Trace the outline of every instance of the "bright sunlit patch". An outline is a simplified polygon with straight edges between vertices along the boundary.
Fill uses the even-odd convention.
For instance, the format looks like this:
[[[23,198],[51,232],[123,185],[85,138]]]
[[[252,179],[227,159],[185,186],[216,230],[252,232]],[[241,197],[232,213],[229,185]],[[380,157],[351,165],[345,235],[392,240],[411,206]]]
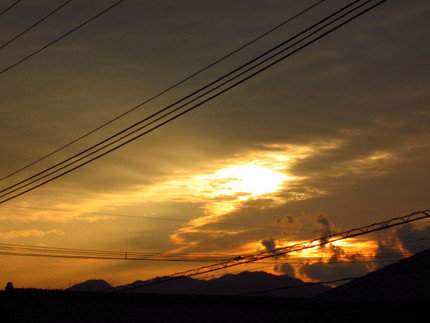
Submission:
[[[303,181],[307,177],[289,176],[290,170],[299,159],[303,159],[321,149],[332,149],[334,145],[329,143],[316,146],[275,145],[266,145],[263,149],[238,155],[231,159],[218,163],[219,167],[209,174],[202,174],[189,177],[184,177],[176,181],[165,183],[174,188],[167,193],[165,187],[154,196],[167,196],[178,201],[189,201],[201,203],[200,207],[204,214],[189,221],[186,225],[170,235],[170,239],[174,244],[191,246],[197,245],[202,238],[215,239],[219,234],[211,224],[221,222],[236,216],[236,211],[250,207],[254,210],[270,208],[292,201],[305,199],[323,194],[325,193],[308,188],[303,192],[295,192],[294,188],[299,181]],[[228,236],[234,236],[245,230],[236,228],[228,232],[223,229],[224,234]],[[290,181],[292,190],[287,189]],[[286,194],[279,194],[282,190]]]
[[[240,207],[241,203],[254,198],[266,198],[274,201],[277,199],[274,193],[280,190],[285,182],[294,178],[285,175],[280,169],[280,160],[271,156],[263,160],[258,158],[247,163],[240,163],[223,168],[209,175],[197,176],[194,178],[194,182],[204,186],[205,188],[202,195],[208,197],[203,208],[207,216],[202,217],[192,223],[195,225],[201,225],[205,223],[213,222],[223,215],[233,211]],[[285,171],[285,167],[281,170]]]
[[[288,254],[279,256],[268,261],[278,261],[281,263],[287,263],[296,268],[300,268],[303,264],[311,265],[317,263],[350,263],[360,261],[366,264],[369,269],[373,266],[373,261],[379,245],[377,240],[363,240],[352,238],[336,241],[322,247],[318,245],[318,241],[315,241],[315,247],[294,252],[289,252]],[[262,244],[260,240],[242,245],[241,255],[251,254],[258,252],[266,251],[266,249]],[[295,245],[308,245],[307,241],[284,241],[284,242],[277,240],[275,249]],[[307,281],[310,277],[303,276]]]
[[[310,261],[317,259],[316,262],[328,262],[334,256],[333,251],[333,247],[337,247],[341,252],[335,255],[338,261],[349,262],[352,260],[351,255],[360,255],[360,257],[368,257],[374,255],[378,247],[378,242],[373,240],[362,240],[351,238],[342,240],[332,242],[324,246],[318,246],[318,242],[315,242],[316,246],[311,248],[296,252],[289,253],[293,257],[297,257],[304,260],[308,259]],[[286,244],[289,245],[294,244],[302,242],[290,242]]]
[[[202,175],[196,176],[190,181],[193,189],[201,199],[205,199],[202,209],[205,215],[189,221],[187,226],[178,230],[178,231],[170,236],[171,240],[178,244],[184,244],[185,241],[180,237],[184,234],[202,232],[202,227],[212,223],[218,222],[228,214],[242,207],[244,202],[254,199],[266,199],[273,204],[279,199],[274,193],[282,189],[285,182],[294,178],[285,175],[286,168],[286,163],[289,158],[284,155],[276,155],[273,154],[251,159],[237,161],[208,175]],[[205,229],[205,234],[213,238],[217,238],[217,231]],[[233,235],[239,233],[235,231],[226,234]]]
[[[213,175],[206,178],[209,180],[213,180],[212,185],[214,191],[210,194],[211,196],[228,195],[238,195],[238,198],[242,200],[251,197],[272,193],[280,189],[283,182],[292,178],[272,169],[254,165],[241,165],[237,166],[232,166],[218,171]],[[239,193],[243,193],[242,197]]]

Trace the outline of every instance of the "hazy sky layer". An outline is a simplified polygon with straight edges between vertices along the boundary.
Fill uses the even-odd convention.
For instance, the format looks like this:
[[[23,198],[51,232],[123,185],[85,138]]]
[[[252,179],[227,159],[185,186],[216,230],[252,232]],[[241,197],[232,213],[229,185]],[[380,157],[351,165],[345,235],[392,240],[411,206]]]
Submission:
[[[158,253],[167,258],[176,253],[194,253],[215,255],[220,258],[270,249],[430,208],[429,197],[430,152],[428,70],[430,4],[424,0],[390,0],[377,8],[246,82],[172,122],[108,155],[35,190],[0,205],[0,244],[6,244]],[[4,177],[90,131],[150,98],[312,5],[318,1],[140,1],[126,0],[102,16],[19,65],[0,75],[0,134],[1,138],[0,177]],[[361,275],[392,260],[429,247],[430,221],[420,221],[412,225],[312,251],[242,268],[289,274],[306,280],[328,280]],[[0,255],[0,287],[12,280],[18,287],[64,288],[71,283],[99,277],[117,285],[201,266],[206,263],[59,259]],[[95,133],[23,171],[0,182],[2,190],[104,139],[183,97],[296,34],[349,2],[327,0],[302,16],[208,70]],[[81,1],[74,0],[35,28],[0,50],[0,71],[22,59],[113,4],[112,0]],[[20,2],[0,17],[0,46],[64,2],[31,0]],[[0,11],[14,1],[2,1]]]

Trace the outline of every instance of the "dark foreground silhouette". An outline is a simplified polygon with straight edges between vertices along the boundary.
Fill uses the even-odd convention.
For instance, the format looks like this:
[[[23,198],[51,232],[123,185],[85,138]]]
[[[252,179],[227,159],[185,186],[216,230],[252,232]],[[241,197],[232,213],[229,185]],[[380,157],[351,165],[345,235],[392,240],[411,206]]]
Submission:
[[[235,296],[159,294],[105,292],[78,292],[54,290],[20,289],[9,287],[7,291],[0,292],[0,304],[1,322],[59,322],[63,323],[72,322],[158,322],[284,322],[408,322],[428,322],[428,309],[430,305],[430,249],[393,264],[343,285],[313,297],[299,298],[260,296]]]
[[[409,302],[360,302],[350,303],[314,302],[310,299],[294,299],[275,297],[233,296],[212,296],[129,294],[106,293],[96,292],[77,292],[37,290],[23,289],[10,292],[0,292],[0,308],[2,315],[2,322],[84,322],[104,322],[256,322],[372,322],[380,320],[382,322],[428,322],[427,308],[428,302],[413,301]]]
[[[264,296],[295,297],[309,297],[314,296],[326,291],[331,290],[329,286],[308,284],[298,279],[285,275],[275,275],[264,272],[253,272],[245,271],[238,274],[229,274],[216,278],[208,280],[201,280],[188,277],[182,278],[160,277],[146,281],[136,281],[131,284],[112,288],[108,283],[103,280],[90,280],[73,286],[67,289],[70,291],[124,291],[136,293],[163,294],[204,295],[252,295],[264,290]],[[277,289],[280,287],[287,287],[284,289]]]

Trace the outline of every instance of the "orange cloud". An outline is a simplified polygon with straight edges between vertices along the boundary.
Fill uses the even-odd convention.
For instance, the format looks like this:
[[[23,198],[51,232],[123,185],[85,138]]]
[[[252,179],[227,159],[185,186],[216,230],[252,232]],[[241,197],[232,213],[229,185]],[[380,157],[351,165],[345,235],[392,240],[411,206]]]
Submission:
[[[43,231],[32,229],[28,230],[15,230],[2,233],[0,233],[0,239],[4,240],[18,238],[39,237],[43,237],[47,235],[64,235],[65,233],[61,231],[56,229],[47,231]]]

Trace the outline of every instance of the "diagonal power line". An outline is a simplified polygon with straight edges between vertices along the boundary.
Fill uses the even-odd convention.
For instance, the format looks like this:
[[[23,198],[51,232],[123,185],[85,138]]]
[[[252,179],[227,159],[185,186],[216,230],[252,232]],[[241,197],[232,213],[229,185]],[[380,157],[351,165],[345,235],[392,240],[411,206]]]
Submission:
[[[105,9],[86,21],[57,38],[46,45],[37,50],[25,57],[13,64],[1,70],[0,71],[0,75],[8,71],[26,61],[34,56],[39,53],[63,39],[79,29],[83,27],[104,14],[115,7],[121,3],[126,0],[119,0],[119,1],[115,3],[109,7]]]
[[[163,280],[144,282],[140,284],[136,284],[116,290],[120,292],[143,287],[158,283],[168,282],[173,280],[200,275],[236,266],[276,257],[291,253],[322,246],[334,242],[383,230],[408,223],[424,219],[430,218],[430,209],[422,211],[417,211],[401,217],[397,217],[381,222],[375,223],[362,227],[352,229],[340,233],[336,233],[331,235],[310,240],[302,243],[298,243],[291,245],[249,255],[239,256],[207,266],[187,270],[182,272],[178,272],[168,276]]]
[[[182,80],[176,83],[139,104],[110,120],[104,123],[92,130],[71,141],[66,144],[43,156],[21,168],[1,178],[0,181],[8,178],[26,169],[66,148],[114,122],[119,119],[152,101],[168,92],[189,80],[239,52],[254,43],[271,33],[306,13],[326,0],[322,0],[309,7],[292,17],[287,19],[281,23],[255,38],[236,49],[188,76]]]
[[[371,0],[369,0],[364,3],[331,22],[326,24],[312,33],[313,36],[317,31],[321,31],[323,28],[330,27],[328,30],[308,41],[303,45],[299,43],[309,38],[309,35],[303,38],[292,46],[299,44],[299,47],[286,54],[284,53],[285,49],[252,67],[215,88],[217,89],[221,86],[226,84],[232,80],[234,80],[245,73],[252,71],[253,73],[247,76],[233,84],[223,89],[200,102],[166,120],[146,131],[137,135],[134,137],[106,151],[91,159],[81,163],[81,164],[63,172],[55,176],[24,191],[7,198],[0,202],[3,203],[11,199],[26,193],[49,182],[85,165],[119,148],[153,131],[166,124],[196,108],[233,88],[280,62],[334,31],[353,20],[386,1],[387,0],[382,0],[352,16],[332,27],[330,25],[349,14],[354,13],[358,9],[371,2]],[[271,59],[276,57],[275,61],[268,63],[268,65],[261,67],[257,71],[253,72],[252,70]],[[168,114],[155,120],[150,123],[151,124],[172,113],[171,111]],[[38,181],[37,179],[23,186],[28,186]],[[61,170],[73,165],[75,162],[61,168]],[[44,176],[43,178],[54,174],[56,171]],[[94,152],[80,159],[78,161],[90,156]],[[141,129],[148,125],[145,125],[132,133],[132,134]],[[175,109],[173,112],[185,106],[185,104],[180,107]],[[115,143],[127,136],[125,136],[113,142]],[[11,192],[5,194],[1,197],[11,194]],[[209,94],[212,91],[208,91],[204,95]],[[108,147],[106,146],[96,151],[97,152],[102,149]],[[41,174],[39,173],[31,178],[33,178]],[[22,188],[21,187],[14,190],[14,192]],[[279,58],[277,58],[280,54],[284,54]],[[76,155],[68,159],[69,160],[77,156]],[[197,99],[194,99],[189,102],[193,102]],[[50,168],[51,169],[59,165],[59,164]],[[164,108],[162,112],[168,108]],[[9,187],[3,191],[10,189]],[[202,95],[197,98],[201,98],[203,95]],[[41,173],[47,172],[45,170]],[[24,181],[30,180],[28,179]]]
[[[344,281],[349,281],[354,279],[361,278],[358,276],[356,277],[346,277],[338,279],[325,281],[311,282],[306,283],[302,285],[291,285],[274,288],[262,290],[246,292],[238,294],[236,294],[240,296],[247,295],[251,295],[268,293],[276,291],[284,290],[289,289],[304,288],[317,285],[327,284],[339,282]]]
[[[11,256],[18,256],[83,259],[141,261],[163,261],[186,262],[203,262],[212,263],[211,265],[176,273],[166,277],[165,279],[151,280],[117,289],[116,291],[123,291],[147,286],[155,284],[177,281],[181,278],[189,277],[209,273],[231,267],[268,259],[295,252],[313,248],[349,238],[363,235],[420,220],[430,218],[430,209],[427,210],[414,212],[405,216],[393,218],[389,220],[376,223],[323,237],[313,239],[308,241],[257,253],[238,256],[232,258],[231,254],[209,253],[181,253],[167,254],[164,252],[142,252],[110,250],[103,250],[70,248],[0,243],[0,255]],[[224,257],[224,261],[219,259]]]
[[[0,16],[4,14],[12,8],[22,0],[18,0],[16,1],[8,7],[3,10],[4,11],[0,12]]]
[[[243,65],[212,82],[204,86],[181,99],[160,110],[119,132],[73,156],[46,169],[26,179],[0,191],[0,193],[4,192],[47,172],[77,157],[78,157],[107,142],[138,126],[144,122],[149,120],[183,102],[197,94],[239,71],[249,65],[265,56],[303,34],[307,31],[321,23],[320,21],[293,37],[269,50]],[[94,152],[94,151],[86,156],[60,169],[63,169],[103,149],[112,145],[128,136],[129,136],[178,110],[200,98],[215,90],[215,88],[188,102],[178,108],[143,126],[123,137],[109,144]],[[348,7],[360,0],[357,0],[346,7]],[[331,17],[331,15],[321,21],[324,21]],[[60,171],[58,170],[53,173]]]
[[[41,186],[74,170],[83,166],[127,144],[148,133],[153,131],[201,105],[207,102],[231,89],[279,62],[297,52],[312,43],[323,37],[364,13],[385,1],[382,1],[377,4],[352,17],[314,39],[290,53],[287,54],[252,74],[215,94],[180,113],[144,132],[120,144],[81,164],[63,172],[56,176],[36,185],[25,191],[17,194],[15,197]],[[0,197],[3,197],[19,190],[58,172],[96,153],[109,146],[114,144],[130,135],[167,116],[188,104],[195,101],[196,99],[193,100],[181,106],[150,123],[141,127],[130,134],[126,135],[103,147],[65,166],[38,179],[32,181],[1,196]],[[58,164],[51,167],[44,171],[29,178],[2,191],[2,192],[10,189],[37,176],[62,164],[82,154],[82,152]],[[258,66],[275,56],[281,54],[279,53],[256,65]],[[102,143],[108,141],[119,134],[117,134],[103,141]],[[100,143],[84,151],[84,153],[101,144]],[[136,124],[118,133],[120,134],[136,125]],[[232,80],[236,79],[239,76],[237,76],[222,84],[223,85]],[[157,114],[171,107],[170,106],[155,113]],[[251,68],[239,75],[240,76],[254,68]],[[300,41],[302,41],[310,36],[307,36]],[[209,93],[212,91],[208,91],[204,95]],[[7,201],[5,200],[0,202],[1,203]],[[370,0],[364,4],[371,2]],[[203,95],[202,95],[197,98],[201,98]],[[142,121],[148,120],[147,118]],[[337,18],[336,21],[341,18]],[[325,27],[330,24],[326,24]],[[216,89],[220,87],[219,85]],[[187,98],[191,96],[190,94]],[[10,200],[11,198],[6,199]]]
[[[201,262],[212,263],[220,260],[220,258],[231,257],[229,254],[214,254],[188,253],[166,254],[162,252],[157,253],[153,252],[143,252],[108,250],[80,249],[76,248],[69,248],[53,247],[29,245],[18,245],[14,244],[0,243],[0,255],[9,256],[45,257],[50,258],[63,258],[86,259],[109,260],[145,261],[162,261],[185,262]]]
[[[0,50],[2,49],[20,37],[31,30],[32,29],[51,16],[68,4],[73,0],[68,0],[39,20],[35,23],[30,26],[23,31],[18,34],[11,39],[0,46]]]
[[[7,191],[15,187],[49,171],[88,152],[113,139],[149,120],[183,102],[228,77],[272,52],[282,46],[290,42],[307,31],[313,28],[322,22],[335,15],[333,14],[301,32],[295,36],[269,50],[243,65],[212,82],[204,86],[181,99],[172,104],[171,104],[121,131],[94,145],[42,171],[30,177],[0,191],[0,193]],[[212,89],[168,113],[146,124],[126,135],[83,157],[45,176],[23,186],[27,186],[39,180],[55,173],[90,156],[103,149],[112,145],[154,123],[186,106],[220,87],[219,85],[216,89]],[[359,1],[357,0],[351,4],[336,12],[335,14],[344,9]],[[238,77],[237,75],[235,78],[229,80],[228,83]],[[11,192],[4,194],[7,195],[13,192]],[[226,84],[226,82],[220,85]]]

